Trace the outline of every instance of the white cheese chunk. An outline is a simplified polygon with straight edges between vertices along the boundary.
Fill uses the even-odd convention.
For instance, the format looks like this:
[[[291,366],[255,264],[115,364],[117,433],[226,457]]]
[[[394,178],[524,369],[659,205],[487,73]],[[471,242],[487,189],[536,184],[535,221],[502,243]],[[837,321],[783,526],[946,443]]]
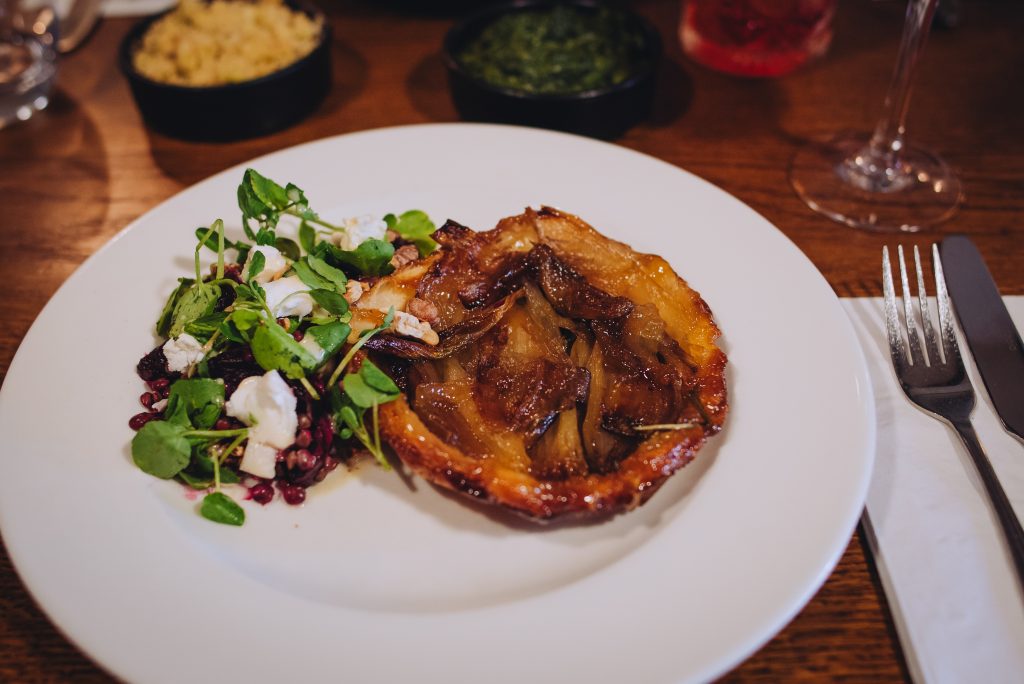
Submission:
[[[277,452],[290,446],[294,443],[298,422],[296,396],[277,371],[269,371],[262,376],[250,376],[241,382],[225,406],[227,415],[234,417],[250,427],[245,453],[239,467],[244,471],[259,477],[273,478]]]
[[[239,469],[254,476],[267,479],[273,479],[276,474],[276,465],[278,450],[266,444],[249,439],[242,458],[239,464]]]
[[[346,292],[344,296],[349,304],[355,304],[360,299],[367,288],[361,281],[351,279],[346,282]]]
[[[372,239],[384,240],[387,230],[387,225],[384,220],[370,215],[366,215],[355,218],[346,219],[341,225],[345,230],[334,233],[330,239],[342,250],[351,251],[367,240]]]
[[[243,268],[243,274],[248,274],[249,267],[256,252],[263,254],[265,261],[263,269],[254,279],[258,283],[263,284],[271,282],[281,276],[290,267],[290,262],[279,250],[272,246],[262,245],[256,245],[250,251],[248,257]]]
[[[397,334],[421,340],[427,344],[431,345],[435,345],[439,343],[439,335],[433,330],[428,322],[420,320],[414,315],[401,311],[395,311],[393,322],[391,328]]]
[[[307,316],[313,311],[314,300],[308,293],[309,287],[302,282],[297,276],[290,276],[266,283],[263,287],[268,305],[275,317],[280,318],[292,316]]]
[[[188,333],[183,333],[179,337],[168,340],[163,346],[163,351],[167,361],[167,368],[169,372],[184,372],[202,360],[204,353],[203,346],[198,340]]]

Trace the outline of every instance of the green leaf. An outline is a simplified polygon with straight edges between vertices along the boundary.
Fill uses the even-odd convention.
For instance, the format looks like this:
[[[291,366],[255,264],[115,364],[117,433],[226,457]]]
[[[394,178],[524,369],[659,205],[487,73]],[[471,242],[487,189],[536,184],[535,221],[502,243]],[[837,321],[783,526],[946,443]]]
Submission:
[[[348,312],[348,303],[342,296],[332,290],[322,289],[312,289],[309,293],[312,298],[323,308],[333,315],[341,316]]]
[[[333,267],[321,259],[312,254],[307,257],[308,264],[316,273],[329,281],[339,293],[345,294],[348,278],[342,270]]]
[[[383,396],[390,397],[384,401],[378,401],[379,404],[390,400],[396,398],[401,392],[399,388],[390,377],[386,374],[377,366],[367,359],[360,365],[359,374],[363,379],[367,386],[380,392]]]
[[[286,189],[267,177],[263,176],[253,169],[249,168],[244,172],[243,182],[251,188],[255,196],[266,206],[277,210],[281,210],[291,203]]]
[[[241,343],[248,343],[251,336],[250,333],[252,329],[256,327],[261,319],[260,315],[254,311],[246,309],[235,309],[226,319],[222,324],[220,329],[223,336],[231,341]]]
[[[216,231],[207,234],[208,227],[200,227],[195,229],[195,236],[203,245],[214,252],[218,252],[218,243],[219,237]],[[225,237],[224,243],[226,249],[234,249],[238,250],[249,249],[245,243],[233,241]],[[204,241],[204,234],[206,237]]]
[[[394,248],[392,244],[384,240],[370,239],[363,242],[354,250],[349,251],[343,250],[329,243],[323,242],[317,247],[323,248],[325,254],[338,264],[349,266],[361,273],[368,276],[387,275],[393,271],[390,261],[394,254]]]
[[[187,471],[183,470],[176,474],[178,478],[187,485],[196,490],[203,490],[214,486],[214,482],[213,478],[206,478],[189,474]]]
[[[307,254],[312,252],[315,247],[316,241],[316,230],[304,220],[300,224],[298,232],[299,243],[302,248]]]
[[[344,425],[353,431],[361,427],[361,419],[356,413],[352,406],[344,405],[340,410],[338,415]]]
[[[185,325],[184,332],[190,334],[202,343],[206,343],[221,327],[229,315],[224,312],[217,312],[200,317],[192,321]]]
[[[211,250],[216,252],[218,249],[218,236],[216,232],[211,232],[208,227],[199,227],[195,229],[195,236],[204,246]],[[225,238],[225,245],[229,248],[230,242]]]
[[[260,200],[253,190],[251,184],[247,182],[248,172],[243,175],[243,181],[239,186],[237,192],[238,205],[244,217],[249,218],[257,218],[264,215],[268,212],[269,208],[265,203]],[[249,238],[254,240],[254,235],[247,233]]]
[[[411,210],[403,213],[397,218],[389,214],[385,219],[390,229],[397,233],[404,239],[416,245],[422,257],[433,252],[439,244],[430,236],[436,231],[436,227],[427,214],[420,210]],[[389,216],[392,220],[388,220]]]
[[[258,251],[254,251],[251,256],[247,270],[246,277],[246,281],[251,281],[262,272],[265,266],[266,259],[263,253]]]
[[[213,427],[223,410],[225,395],[224,383],[220,380],[200,378],[178,380],[171,386],[165,413],[169,422],[190,426],[203,430]]]
[[[359,372],[346,375],[343,380],[343,386],[346,394],[355,406],[365,409],[371,407],[375,404],[384,404],[397,398],[400,394],[400,390],[383,371],[366,359],[360,368]]]
[[[231,498],[221,492],[212,492],[205,497],[200,507],[200,512],[203,517],[218,523],[239,526],[243,525],[245,518],[244,510]]]
[[[332,289],[332,283],[313,271],[305,259],[295,261],[292,265],[293,269],[302,282],[311,289]]]
[[[277,237],[275,241],[274,246],[286,257],[292,261],[297,261],[301,256],[299,245],[294,241],[288,238],[281,237]]]
[[[188,427],[164,421],[150,421],[143,426],[132,440],[131,448],[133,461],[140,469],[149,474],[164,479],[172,478],[188,465],[191,457],[191,445],[184,435]]]
[[[168,298],[158,319],[156,326],[157,334],[163,337],[167,337],[173,318],[173,313],[176,306],[181,297],[192,285],[196,281],[188,278],[179,278],[178,285]]]
[[[326,352],[325,357],[328,357],[335,353],[346,341],[350,332],[350,326],[345,323],[335,321],[327,324],[310,326],[307,330],[305,334],[312,336],[318,345]]]
[[[219,287],[209,286],[203,283],[196,283],[183,292],[175,304],[172,316],[172,322],[167,331],[167,337],[178,337],[184,330],[186,325],[213,312],[220,295]]]
[[[272,227],[264,226],[259,229],[256,235],[256,241],[257,245],[266,246],[275,246],[277,238],[276,234]]]
[[[355,373],[345,375],[343,379],[343,386],[346,394],[356,406],[364,409],[373,406],[378,395],[377,391],[367,386],[362,377]]]
[[[264,325],[257,327],[252,335],[251,348],[256,361],[265,370],[280,370],[291,379],[300,379],[318,366],[318,360],[277,323],[272,321],[264,321]]]

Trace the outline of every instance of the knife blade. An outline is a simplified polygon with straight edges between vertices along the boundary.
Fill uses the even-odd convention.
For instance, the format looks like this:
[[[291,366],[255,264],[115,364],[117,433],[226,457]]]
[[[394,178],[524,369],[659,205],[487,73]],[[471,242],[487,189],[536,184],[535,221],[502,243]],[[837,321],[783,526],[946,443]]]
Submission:
[[[954,304],[954,309],[986,388],[998,415],[1006,430],[1024,441],[1024,345],[1000,295],[997,287],[977,248],[966,235],[952,235],[941,241],[940,252],[947,288]]]

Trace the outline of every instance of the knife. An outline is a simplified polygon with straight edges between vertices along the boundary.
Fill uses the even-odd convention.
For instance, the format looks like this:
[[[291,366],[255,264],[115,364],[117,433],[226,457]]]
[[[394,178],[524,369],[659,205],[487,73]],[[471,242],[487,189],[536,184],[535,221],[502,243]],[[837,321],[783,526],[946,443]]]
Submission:
[[[984,383],[998,415],[1006,430],[1024,441],[1024,345],[1003,302],[996,285],[977,248],[966,235],[951,235],[942,241],[940,251],[947,288],[952,298],[955,311]]]

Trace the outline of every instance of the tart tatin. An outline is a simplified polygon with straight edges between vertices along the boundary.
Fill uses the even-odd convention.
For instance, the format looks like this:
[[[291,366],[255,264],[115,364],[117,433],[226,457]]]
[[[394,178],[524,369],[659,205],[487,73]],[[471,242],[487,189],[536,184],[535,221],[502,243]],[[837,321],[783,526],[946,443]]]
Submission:
[[[632,509],[647,500],[669,476],[692,460],[707,438],[720,430],[727,414],[724,353],[714,343],[720,333],[705,302],[660,257],[636,253],[626,245],[604,237],[579,218],[547,207],[502,220],[494,230],[478,233],[450,221],[434,235],[442,246],[417,284],[415,297],[435,306],[436,345],[391,335],[378,335],[366,345],[404,391],[404,396],[380,408],[381,435],[406,465],[428,481],[482,501],[496,503],[531,518],[590,517]]]

